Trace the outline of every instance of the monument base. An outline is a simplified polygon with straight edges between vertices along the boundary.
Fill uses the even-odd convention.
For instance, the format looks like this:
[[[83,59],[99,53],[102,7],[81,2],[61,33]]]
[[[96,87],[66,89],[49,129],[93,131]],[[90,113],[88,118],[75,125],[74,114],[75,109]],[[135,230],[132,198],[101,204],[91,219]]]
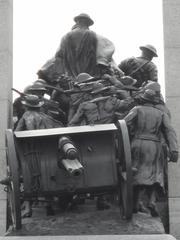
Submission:
[[[56,235],[58,236],[71,235],[75,236],[82,235],[117,235],[140,234],[164,234],[165,232],[164,227],[159,217],[151,217],[149,213],[141,213],[133,214],[133,218],[129,221],[122,219],[119,207],[112,205],[110,209],[101,211],[96,210],[96,205],[95,201],[89,200],[89,202],[82,205],[78,205],[78,207],[72,210],[62,212],[59,208],[55,209],[55,216],[46,216],[45,206],[37,206],[33,208],[33,216],[30,218],[24,218],[22,221],[22,229],[18,231],[11,230],[11,227],[7,233],[7,236],[40,236],[48,235],[52,236]]]

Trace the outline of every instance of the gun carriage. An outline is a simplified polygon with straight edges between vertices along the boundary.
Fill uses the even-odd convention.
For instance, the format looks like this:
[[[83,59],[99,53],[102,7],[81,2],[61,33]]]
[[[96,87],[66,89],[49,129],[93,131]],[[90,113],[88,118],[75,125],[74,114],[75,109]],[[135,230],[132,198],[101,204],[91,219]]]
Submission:
[[[79,126],[37,130],[13,132],[11,129],[6,130],[7,160],[7,173],[10,182],[8,186],[8,193],[10,205],[12,222],[16,229],[20,229],[22,220],[21,217],[21,202],[27,200],[31,200],[49,196],[54,197],[64,196],[68,194],[84,194],[89,193],[95,196],[101,193],[117,193],[119,205],[123,216],[127,219],[131,218],[132,214],[132,184],[131,157],[130,146],[127,128],[124,120],[119,120],[116,125],[111,124]],[[65,137],[70,138],[74,146],[70,143],[62,142]],[[65,155],[60,154],[59,150],[61,147]],[[67,159],[68,155],[70,159]]]

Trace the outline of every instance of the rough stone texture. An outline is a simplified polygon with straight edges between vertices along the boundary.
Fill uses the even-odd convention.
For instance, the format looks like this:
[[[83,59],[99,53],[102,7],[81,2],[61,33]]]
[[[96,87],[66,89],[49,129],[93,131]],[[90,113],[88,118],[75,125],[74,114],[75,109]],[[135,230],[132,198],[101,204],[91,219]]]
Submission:
[[[132,239],[132,235],[93,235],[95,236],[90,235],[84,236],[86,235],[80,236],[39,236],[38,235],[38,240],[133,240],[131,239],[136,240],[175,240],[175,238],[173,236],[169,235],[163,235],[165,234],[159,235],[156,234],[152,235],[133,235],[133,237]],[[24,240],[24,237],[0,237],[0,240]],[[30,236],[32,237],[26,237],[27,240],[33,240],[37,239],[37,237]]]
[[[165,67],[166,65],[165,71],[165,75],[167,80],[166,83],[166,97],[172,97],[179,96],[180,83],[179,78],[180,72],[180,68],[177,68],[178,65],[179,67],[180,57],[180,48],[166,47],[165,48]]]
[[[180,198],[180,177],[179,173],[180,163],[176,164],[169,164],[169,195],[170,199],[172,197],[176,198]],[[179,213],[180,215],[180,212]]]
[[[180,140],[179,127],[180,111],[180,96],[174,97],[167,97],[167,105],[171,112],[172,120],[171,118],[172,124],[177,134],[178,141],[179,147],[180,145]],[[168,92],[168,87],[167,90]]]
[[[12,0],[0,0],[0,57],[0,117],[1,115],[0,124],[0,179],[4,177],[6,172],[5,159],[5,141],[4,132],[7,127],[10,126],[11,118],[10,104],[12,99],[11,95],[12,79],[12,25]],[[0,193],[0,235],[4,235],[6,228],[6,196],[1,186]]]
[[[4,99],[0,99],[0,114],[1,118],[0,131],[0,149],[5,149],[5,130],[7,129],[8,125],[9,125],[7,120],[5,119],[9,119],[10,114],[9,110],[10,108],[10,104],[11,104],[8,100]]]
[[[178,239],[180,239],[180,229],[179,231],[180,225],[180,197],[176,198],[170,198],[169,201],[169,212],[171,221],[170,222],[170,229],[173,235],[174,236]]]
[[[164,24],[164,32],[165,54],[165,72],[166,88],[167,104],[169,108],[172,113],[172,119],[173,125],[176,130],[179,140],[180,138],[180,127],[179,123],[180,111],[180,106],[179,102],[180,98],[179,86],[180,88],[179,82],[180,70],[179,66],[180,58],[180,36],[179,32],[180,26],[180,0],[163,0]],[[170,232],[173,236],[180,237],[180,193],[179,189],[180,189],[179,185],[180,167],[179,168],[180,163],[178,163],[173,166],[169,166],[169,173],[168,171],[169,179],[169,190],[170,194],[169,203],[170,225]]]
[[[110,209],[102,211],[96,211],[96,202],[91,200],[86,200],[86,204],[80,205],[75,209],[70,211],[62,212],[57,206],[55,209],[55,216],[46,216],[45,206],[33,207],[33,214],[32,218],[27,218],[23,219],[23,226],[21,230],[17,231],[13,231],[10,229],[7,235],[16,236],[28,236],[37,235],[35,236],[44,235],[103,235],[108,235],[115,234],[113,235],[128,234],[161,234],[165,233],[162,223],[160,218],[153,218],[148,214],[142,213],[134,214],[132,220],[128,221],[122,219],[118,205],[112,205]]]
[[[172,48],[180,47],[180,37],[179,30],[180,20],[179,15],[180,1],[178,0],[163,0],[163,5],[164,25],[165,45],[166,49],[168,47],[174,47]]]

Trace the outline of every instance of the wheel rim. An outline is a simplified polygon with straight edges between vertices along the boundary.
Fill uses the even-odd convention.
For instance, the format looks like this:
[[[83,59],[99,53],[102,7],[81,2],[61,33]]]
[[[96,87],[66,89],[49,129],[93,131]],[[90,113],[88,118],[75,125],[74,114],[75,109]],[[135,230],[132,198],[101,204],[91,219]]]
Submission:
[[[121,155],[120,157],[119,155],[120,165],[118,169],[119,181],[119,183],[121,191],[121,200],[123,216],[127,219],[130,219],[132,216],[133,199],[132,180],[131,151],[131,150],[128,131],[125,120],[119,120],[117,124],[119,136],[118,135],[119,146],[122,145],[123,149],[123,160]]]

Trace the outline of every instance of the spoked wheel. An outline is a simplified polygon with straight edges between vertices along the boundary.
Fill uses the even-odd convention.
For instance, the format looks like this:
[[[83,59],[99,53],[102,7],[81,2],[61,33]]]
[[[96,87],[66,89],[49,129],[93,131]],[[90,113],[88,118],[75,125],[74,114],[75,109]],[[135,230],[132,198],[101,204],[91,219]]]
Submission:
[[[119,183],[120,189],[118,189],[120,206],[122,210],[123,218],[128,219],[132,218],[133,200],[132,177],[131,155],[131,150],[128,131],[125,120],[119,120],[117,124],[118,130],[118,152],[119,164],[118,169]]]
[[[15,147],[14,143],[14,139],[12,130],[8,129],[6,132],[6,137],[7,157],[7,175],[10,180],[10,182],[8,186],[8,199],[10,207],[11,214],[11,218],[13,226],[17,230],[21,228],[21,212],[20,195],[20,191],[19,172],[18,161],[17,159]]]

